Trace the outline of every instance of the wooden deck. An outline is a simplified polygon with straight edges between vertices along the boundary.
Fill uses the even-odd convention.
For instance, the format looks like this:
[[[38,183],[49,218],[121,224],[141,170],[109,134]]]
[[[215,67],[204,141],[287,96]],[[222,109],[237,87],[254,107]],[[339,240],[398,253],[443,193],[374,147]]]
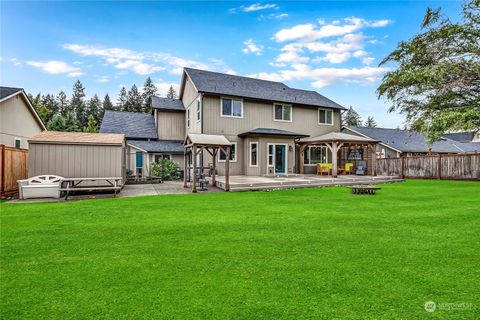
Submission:
[[[335,178],[327,176],[294,174],[275,177],[273,176],[230,176],[230,187],[231,191],[271,190],[282,189],[317,187],[336,186],[344,186],[362,184],[377,184],[405,181],[397,176],[367,176],[345,175]],[[216,186],[224,190],[225,176],[217,176]]]

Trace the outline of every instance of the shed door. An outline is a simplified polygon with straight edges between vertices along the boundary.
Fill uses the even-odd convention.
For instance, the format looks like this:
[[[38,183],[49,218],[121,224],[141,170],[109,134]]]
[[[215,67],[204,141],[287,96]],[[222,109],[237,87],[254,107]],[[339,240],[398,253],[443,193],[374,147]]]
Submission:
[[[141,151],[137,151],[136,154],[136,168],[142,168],[143,166],[143,153]]]

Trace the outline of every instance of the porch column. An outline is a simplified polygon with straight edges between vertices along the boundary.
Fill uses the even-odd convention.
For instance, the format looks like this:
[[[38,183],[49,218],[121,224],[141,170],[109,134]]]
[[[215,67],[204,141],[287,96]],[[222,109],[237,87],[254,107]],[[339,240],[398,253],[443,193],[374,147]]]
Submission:
[[[216,162],[217,148],[213,148],[212,157],[212,186],[215,186],[216,180]]]
[[[372,150],[372,175],[375,176],[376,176],[376,144],[372,144],[371,146]]]
[[[299,172],[300,174],[304,174],[304,150],[306,149],[307,145],[308,144],[301,144],[299,150],[299,162],[300,160],[299,168]]]
[[[193,163],[193,171],[192,188],[192,192],[195,193],[197,192],[197,185],[196,187],[197,182],[197,178],[196,174],[197,168],[197,148],[194,144],[192,153]]]
[[[231,148],[232,147],[228,146],[225,151],[226,155],[225,170],[225,191],[230,191],[229,176],[230,157]]]
[[[332,175],[335,179],[337,177],[338,167],[337,159],[338,157],[338,145],[336,141],[332,142]]]
[[[187,188],[187,178],[188,164],[188,150],[186,147],[184,150],[184,178],[183,176],[184,184],[184,188]]]

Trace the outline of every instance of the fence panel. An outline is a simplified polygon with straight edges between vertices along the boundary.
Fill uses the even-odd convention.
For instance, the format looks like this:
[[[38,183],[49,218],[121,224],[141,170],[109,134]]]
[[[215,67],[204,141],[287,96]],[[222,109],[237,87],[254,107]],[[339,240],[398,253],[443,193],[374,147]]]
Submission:
[[[4,145],[0,145],[1,152],[0,153],[0,196],[16,193],[18,191],[18,187],[17,180],[24,179],[28,179],[28,150],[12,148]]]
[[[480,180],[480,154],[456,154],[454,155],[416,156],[414,157],[388,158],[377,160],[377,174],[382,175],[391,175],[409,178],[432,178],[458,180]]]

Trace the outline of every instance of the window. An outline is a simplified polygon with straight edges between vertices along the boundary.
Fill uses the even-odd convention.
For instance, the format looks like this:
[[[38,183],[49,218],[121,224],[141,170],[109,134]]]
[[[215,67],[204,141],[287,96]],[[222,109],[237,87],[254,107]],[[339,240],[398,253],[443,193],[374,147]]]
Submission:
[[[319,115],[318,113],[319,120],[318,118],[319,124],[324,124],[333,125],[333,110],[321,109],[319,109]]]
[[[304,164],[307,165],[314,165],[318,163],[330,163],[332,158],[331,153],[331,151],[325,146],[313,146],[304,150]]]
[[[291,105],[283,104],[274,104],[274,120],[277,121],[284,121],[291,122],[292,120],[292,107]]]
[[[190,109],[187,109],[187,128],[190,128]]]
[[[155,162],[159,162],[158,163],[162,161],[162,159],[165,159],[170,160],[170,155],[168,154],[159,154],[161,155],[156,155],[154,156]]]
[[[230,154],[230,161],[235,162],[236,162],[236,151],[237,143],[232,143]],[[220,148],[219,157],[219,162],[223,162],[226,161],[226,156],[225,152],[223,152]]]
[[[273,159],[274,149],[274,145],[269,144],[268,147],[268,166],[273,166]]]
[[[20,149],[21,147],[21,139],[17,138],[14,138],[14,147]]]
[[[197,113],[197,121],[200,121],[201,117],[201,107],[200,100],[197,100],[196,115]]]
[[[253,167],[258,167],[258,142],[250,142],[250,166]]]
[[[242,118],[243,116],[243,101],[240,99],[226,98],[222,98],[221,101],[221,116],[226,117],[235,117]]]

